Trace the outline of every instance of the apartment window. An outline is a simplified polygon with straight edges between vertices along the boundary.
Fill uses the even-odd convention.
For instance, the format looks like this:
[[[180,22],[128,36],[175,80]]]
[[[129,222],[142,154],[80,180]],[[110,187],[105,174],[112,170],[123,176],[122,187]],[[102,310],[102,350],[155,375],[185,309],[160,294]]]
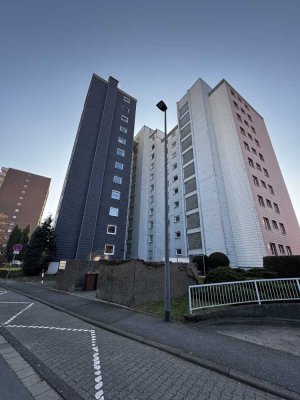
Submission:
[[[5,244],[4,242],[2,245],[3,248],[6,248],[7,246],[6,242]]]
[[[268,185],[268,186],[270,193],[274,195],[274,191],[272,186],[270,185]]]
[[[245,111],[242,107],[241,110],[244,115],[245,113]]]
[[[266,177],[269,177],[269,174],[267,169],[265,168],[263,168],[264,174]]]
[[[256,168],[260,171],[262,171],[260,164],[256,163]]]
[[[149,221],[148,225],[149,229],[153,229],[153,221]]]
[[[27,179],[26,178],[26,182],[29,182],[31,180]]]
[[[153,243],[153,235],[149,235],[148,238],[149,243]]]
[[[23,194],[25,194],[27,192],[23,190],[23,191],[20,192]]]
[[[122,106],[122,110],[128,114],[129,112],[129,108],[125,106]]]
[[[175,234],[175,238],[180,238],[181,236],[181,232],[180,231],[176,231]]]
[[[253,154],[257,155],[256,149],[252,147],[251,149]]]
[[[29,186],[25,185],[22,187],[26,188]]]
[[[178,193],[179,191],[178,187],[173,189],[173,193],[174,195]]]
[[[248,162],[251,167],[254,168],[254,163],[252,159],[250,158],[248,158]]]
[[[19,197],[20,201],[21,200],[25,199],[23,197]]]
[[[121,115],[121,121],[126,122],[124,123],[128,123],[128,117],[127,117],[123,115]]]
[[[152,196],[154,195],[150,196],[149,200],[150,202],[150,204],[154,202],[154,196]]]
[[[252,140],[253,140],[253,138],[251,134],[249,133],[247,133],[249,139]]]
[[[19,212],[19,209],[15,209],[15,212]]]
[[[125,145],[126,145],[126,139],[125,139],[121,137],[119,137],[118,140],[119,143]]]
[[[119,162],[115,162],[115,168],[119,170],[123,170],[124,168],[124,164]]]
[[[264,201],[262,196],[258,195],[258,201],[260,205],[264,207],[265,206]]]
[[[272,208],[272,204],[270,200],[268,199],[266,199],[266,203],[269,208]]]
[[[154,150],[155,148],[155,144],[152,144],[151,149]]]
[[[276,213],[280,214],[279,207],[277,203],[273,203],[274,209]]]
[[[150,174],[150,180],[153,180],[154,178],[154,172]]]
[[[254,134],[256,134],[256,131],[254,127],[252,126],[251,125],[251,129]]]
[[[113,182],[118,184],[122,184],[122,178],[118,176],[114,175]]]
[[[249,106],[245,103],[245,107],[248,111],[249,110]]]
[[[154,210],[155,209],[151,208],[149,210],[149,216],[152,216],[154,212]]]
[[[252,176],[254,184],[259,187],[259,181],[257,177],[256,176]]]
[[[255,138],[255,142],[258,147],[260,147],[260,144],[258,140],[256,139]]]
[[[242,99],[238,96],[238,100],[242,103]]]
[[[180,207],[179,206],[179,201],[175,201],[174,204],[174,208]]]
[[[172,158],[175,158],[177,155],[176,151],[172,153]]]
[[[172,169],[175,170],[177,167],[177,163],[175,163],[172,165]]]
[[[176,223],[180,221],[180,216],[178,215],[176,216],[174,216],[174,222]]]
[[[105,244],[104,253],[106,255],[114,255],[115,247],[114,245],[109,244]]]
[[[285,254],[285,250],[283,245],[279,244],[278,245],[280,255],[281,254]]]
[[[262,187],[266,189],[267,187],[266,183],[264,182],[266,181],[261,180],[261,183]]]
[[[245,125],[249,127],[249,125],[248,121],[244,120],[244,123],[247,124]]]
[[[236,97],[236,96],[235,92],[231,89],[231,92],[232,96]]]
[[[120,126],[120,131],[126,134],[127,132],[127,128],[126,128],[122,126]]]
[[[288,255],[292,255],[292,251],[290,246],[286,246],[286,250]]]
[[[171,146],[173,147],[171,148],[175,148],[176,146],[176,141],[174,141]]]
[[[17,203],[18,206],[21,206],[21,203]]]
[[[178,179],[178,175],[175,175],[173,178],[173,182],[177,181]]]
[[[270,243],[270,249],[273,256],[276,256],[277,255],[277,251],[276,244],[274,243]]]
[[[277,230],[278,230],[278,225],[276,221],[274,220],[272,220],[272,227]]]
[[[116,200],[120,200],[120,193],[121,195],[120,191],[112,190],[111,197],[111,198]]]
[[[268,218],[264,217],[263,216],[264,225],[267,230],[271,230],[270,222]]]
[[[109,211],[109,215],[111,216],[118,217],[119,213],[119,209],[114,207],[110,207]]]
[[[16,216],[12,216],[13,219],[16,219]]]
[[[123,157],[125,157],[125,151],[121,149],[117,148],[117,155]]]
[[[247,142],[244,142],[244,146],[246,150],[250,151],[250,148]]]
[[[233,103],[236,108],[238,109],[239,108],[237,103],[234,101]]]
[[[154,184],[151,184],[150,187],[150,191],[153,191],[154,189]]]
[[[285,227],[283,223],[279,223],[281,233],[285,235],[286,235],[286,232]]]
[[[182,250],[180,249],[176,249],[176,254],[177,256],[182,255]]]
[[[11,221],[10,226],[13,226],[14,224],[14,222],[12,222]]]
[[[117,235],[116,234],[117,230],[117,226],[115,225],[108,225],[107,228],[107,234]]]
[[[264,162],[265,161],[263,156],[260,152],[259,155],[260,160],[262,160]]]
[[[151,160],[154,160],[155,156],[154,152],[152,155],[151,153]]]
[[[130,104],[130,98],[129,98],[125,96],[124,95],[123,99],[126,103]]]
[[[245,137],[246,134],[244,128],[240,127],[240,131]]]
[[[150,168],[150,170],[153,170],[154,168],[154,163],[151,163]]]
[[[249,120],[252,122],[252,118],[248,113],[247,115]]]
[[[241,122],[242,122],[242,118],[241,117],[237,112],[236,116],[237,114],[237,119]]]

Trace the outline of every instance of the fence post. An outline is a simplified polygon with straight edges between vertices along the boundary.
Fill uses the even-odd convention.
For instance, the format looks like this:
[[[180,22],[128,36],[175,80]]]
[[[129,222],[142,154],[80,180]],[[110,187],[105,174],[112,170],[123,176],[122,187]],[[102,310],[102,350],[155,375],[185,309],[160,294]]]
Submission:
[[[191,307],[192,309],[191,300],[191,287],[188,288],[189,296],[189,314],[193,314],[192,313]]]
[[[299,295],[300,293],[300,279],[298,278],[296,278],[297,285],[299,290]]]
[[[261,305],[261,301],[258,289],[257,283],[258,282],[254,281],[255,288],[258,302],[259,305]]]

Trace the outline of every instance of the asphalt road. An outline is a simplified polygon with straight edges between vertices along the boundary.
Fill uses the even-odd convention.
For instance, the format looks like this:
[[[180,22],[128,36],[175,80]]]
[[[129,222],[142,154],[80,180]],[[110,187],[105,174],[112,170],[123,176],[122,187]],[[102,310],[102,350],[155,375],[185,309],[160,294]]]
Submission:
[[[205,399],[210,400],[269,400],[278,398],[229,378],[196,365],[157,349],[96,327],[72,316],[10,291],[0,289],[0,315],[1,333],[37,370],[49,383],[67,399],[96,399],[104,400],[123,399],[142,400],[146,399],[181,400]]]

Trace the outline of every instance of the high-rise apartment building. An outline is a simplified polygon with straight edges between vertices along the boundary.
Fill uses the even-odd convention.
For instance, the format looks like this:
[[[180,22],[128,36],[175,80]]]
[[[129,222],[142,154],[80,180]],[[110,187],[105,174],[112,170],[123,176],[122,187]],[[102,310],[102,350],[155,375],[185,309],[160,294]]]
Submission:
[[[20,228],[24,228],[29,224],[31,233],[39,223],[46,203],[51,179],[31,173],[10,168],[6,168],[2,167],[0,175],[0,229],[1,233],[0,252],[5,253],[6,244],[12,230],[17,224]]]
[[[249,103],[223,79],[214,89],[199,79],[177,103],[178,125],[168,135],[168,166],[170,253],[171,258],[191,256],[203,253],[208,255],[217,251],[227,254],[232,266],[249,267],[261,267],[263,255],[300,254],[300,235],[299,226],[263,119]],[[131,217],[128,228],[128,256],[158,261],[163,259],[163,214],[163,146],[164,136],[161,132],[145,127],[137,135],[134,149],[133,180],[131,196]]]
[[[136,99],[118,88],[118,81],[111,77],[107,81],[94,74],[91,80],[64,184],[56,218],[56,225],[57,259],[67,259],[96,260],[100,258],[124,258],[125,252],[125,244],[128,209],[128,202],[134,126],[136,105]]]

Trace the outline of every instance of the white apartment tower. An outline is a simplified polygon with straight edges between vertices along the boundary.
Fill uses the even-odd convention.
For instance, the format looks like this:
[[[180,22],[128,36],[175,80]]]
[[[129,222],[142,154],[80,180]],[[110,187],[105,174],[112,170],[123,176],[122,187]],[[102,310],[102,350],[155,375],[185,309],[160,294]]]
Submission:
[[[300,234],[299,227],[263,118],[224,79],[213,89],[200,78],[177,103],[178,124],[168,135],[168,171],[170,246],[170,258],[190,257],[196,254],[210,254],[217,251],[227,254],[233,267],[262,267],[262,256],[269,255],[300,254]],[[159,261],[164,259],[164,183],[163,179],[164,135],[161,131],[143,127],[136,138],[135,150],[136,158],[133,165],[132,218],[129,223],[127,255],[136,258]]]

